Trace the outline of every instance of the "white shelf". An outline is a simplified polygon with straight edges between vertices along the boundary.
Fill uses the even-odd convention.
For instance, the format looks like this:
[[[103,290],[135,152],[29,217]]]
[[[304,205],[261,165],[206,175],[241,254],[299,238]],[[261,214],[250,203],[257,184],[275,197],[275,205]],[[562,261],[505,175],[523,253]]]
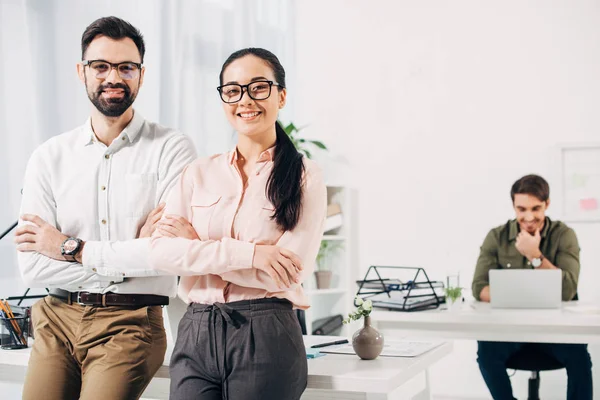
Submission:
[[[315,295],[336,294],[345,294],[346,290],[342,288],[335,288],[331,289],[317,289],[306,291],[305,294],[311,296]]]
[[[337,241],[341,241],[346,240],[346,237],[342,235],[332,235],[324,234],[323,239],[324,240]]]
[[[355,233],[352,229],[352,223],[355,216],[355,211],[353,206],[355,194],[353,190],[345,186],[327,185],[327,200],[328,204],[338,203],[341,209],[342,222],[341,226],[324,234],[323,241],[331,241],[330,245],[334,245],[335,249],[323,259],[325,263],[324,268],[332,272],[330,289],[317,289],[315,276],[306,284],[306,293],[312,306],[307,309],[305,315],[307,330],[309,334],[313,331],[313,322],[323,318],[338,315],[347,316],[352,309],[355,290],[354,284],[356,272],[355,264],[357,259],[355,252],[356,246],[351,242],[355,240]],[[341,333],[342,336],[350,334],[348,326],[343,325]]]

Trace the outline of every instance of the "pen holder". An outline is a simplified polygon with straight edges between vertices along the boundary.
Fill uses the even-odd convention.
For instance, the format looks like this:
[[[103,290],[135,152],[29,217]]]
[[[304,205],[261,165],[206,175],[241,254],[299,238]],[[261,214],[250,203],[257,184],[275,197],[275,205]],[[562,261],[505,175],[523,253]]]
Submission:
[[[28,342],[30,322],[30,316],[18,314],[13,318],[8,318],[0,315],[0,349],[22,349],[28,347]]]

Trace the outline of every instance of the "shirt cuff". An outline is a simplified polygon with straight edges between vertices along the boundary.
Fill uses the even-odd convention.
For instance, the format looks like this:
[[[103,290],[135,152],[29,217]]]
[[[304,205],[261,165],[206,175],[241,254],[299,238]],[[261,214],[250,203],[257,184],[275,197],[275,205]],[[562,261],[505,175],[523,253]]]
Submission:
[[[238,241],[231,239],[233,246],[233,251],[229,252],[230,255],[229,264],[231,266],[231,270],[246,269],[252,268],[252,266],[255,248],[255,244],[246,242]]]
[[[82,256],[82,264],[85,269],[93,272],[97,272],[96,269],[102,267],[103,263],[102,258],[101,243],[97,241],[86,241],[83,249]]]
[[[111,278],[111,284],[115,282],[122,282],[125,274],[119,271],[106,267],[103,257],[103,247],[105,243],[98,241],[86,241],[83,251],[82,258],[82,267],[89,272],[95,273],[102,276]]]

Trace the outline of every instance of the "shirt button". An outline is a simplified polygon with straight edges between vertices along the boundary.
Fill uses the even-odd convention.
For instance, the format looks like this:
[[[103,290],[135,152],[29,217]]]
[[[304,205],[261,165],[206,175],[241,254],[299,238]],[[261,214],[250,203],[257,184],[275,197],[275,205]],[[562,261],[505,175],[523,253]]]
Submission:
[[[105,156],[105,159],[109,159],[110,157],[109,153],[108,155],[107,153]]]
[[[122,138],[123,142],[126,138],[124,135]]]
[[[93,273],[94,272],[97,272],[97,269],[96,268],[92,268]]]
[[[102,224],[106,224],[107,221],[104,219],[102,220],[101,221]]]
[[[101,186],[101,190],[104,191],[106,190],[106,187],[105,186]]]
[[[507,265],[507,268],[511,268],[511,264],[509,262]]]

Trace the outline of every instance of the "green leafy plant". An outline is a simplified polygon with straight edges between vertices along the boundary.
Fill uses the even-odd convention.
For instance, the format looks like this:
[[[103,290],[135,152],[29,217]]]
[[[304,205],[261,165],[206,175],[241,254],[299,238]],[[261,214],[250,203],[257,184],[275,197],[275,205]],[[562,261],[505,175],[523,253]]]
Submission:
[[[372,301],[369,299],[363,301],[363,299],[357,296],[354,303],[358,305],[355,311],[349,313],[347,318],[343,320],[343,323],[347,324],[353,321],[358,320],[362,317],[366,317],[369,316],[373,308]]]
[[[302,153],[308,158],[311,159],[313,154],[307,149],[307,145],[313,145],[320,149],[324,150],[328,150],[325,144],[320,141],[314,140],[310,140],[298,137],[299,132],[305,127],[298,128],[291,122],[286,125],[279,121],[278,122],[283,128],[285,132],[290,138],[297,150]]]
[[[445,288],[445,296],[451,300],[452,302],[456,302],[458,299],[462,298],[462,288],[460,287],[449,287]]]
[[[343,243],[339,241],[322,240],[320,246],[316,259],[317,267],[318,271],[324,271],[328,269],[323,261],[330,256],[343,247]]]

